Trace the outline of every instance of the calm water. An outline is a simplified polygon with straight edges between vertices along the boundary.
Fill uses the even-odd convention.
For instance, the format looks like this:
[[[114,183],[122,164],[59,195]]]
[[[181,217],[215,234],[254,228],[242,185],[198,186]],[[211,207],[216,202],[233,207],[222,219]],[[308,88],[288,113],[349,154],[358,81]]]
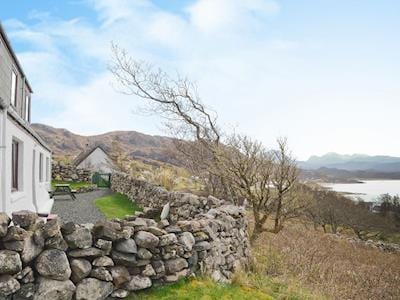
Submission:
[[[367,180],[362,183],[350,183],[346,184],[340,183],[327,183],[323,185],[332,189],[339,192],[346,192],[351,193],[358,194],[360,195],[348,195],[354,197],[359,197],[366,201],[375,201],[378,196],[382,194],[388,193],[392,195],[400,194],[400,180]]]

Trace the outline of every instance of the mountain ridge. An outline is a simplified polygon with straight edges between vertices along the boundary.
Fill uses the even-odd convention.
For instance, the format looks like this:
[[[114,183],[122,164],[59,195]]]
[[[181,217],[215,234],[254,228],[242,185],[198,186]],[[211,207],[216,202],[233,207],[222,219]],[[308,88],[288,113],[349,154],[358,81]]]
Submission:
[[[55,157],[67,157],[72,158],[76,156],[82,151],[96,144],[100,144],[104,147],[106,151],[112,151],[112,146],[113,142],[117,142],[123,154],[133,159],[148,160],[154,160],[162,162],[169,163],[176,165],[181,165],[174,149],[173,138],[156,135],[150,135],[134,131],[114,131],[103,133],[96,135],[91,135],[87,136],[76,134],[64,128],[58,128],[43,124],[35,123],[31,126],[42,138],[49,146],[52,150]]]
[[[368,171],[391,172],[400,172],[400,157],[384,155],[374,155],[356,154],[344,155],[332,152],[326,154],[321,156],[312,155],[307,161],[299,161],[299,167],[309,170],[315,170],[321,168],[337,169],[351,171]]]

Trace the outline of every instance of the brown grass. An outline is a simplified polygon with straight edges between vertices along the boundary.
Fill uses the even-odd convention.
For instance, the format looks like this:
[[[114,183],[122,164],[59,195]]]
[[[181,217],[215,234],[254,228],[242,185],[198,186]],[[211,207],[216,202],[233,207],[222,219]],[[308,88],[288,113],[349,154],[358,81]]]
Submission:
[[[307,228],[299,222],[292,222],[278,234],[265,234],[261,236],[253,249],[253,255],[256,262],[253,267],[259,272],[263,272],[267,276],[271,276],[281,281],[290,283],[294,280],[313,290],[316,294],[320,293],[335,299],[400,299],[400,255],[381,251],[367,246],[351,243],[345,239],[339,239],[335,236],[317,231],[311,228]]]

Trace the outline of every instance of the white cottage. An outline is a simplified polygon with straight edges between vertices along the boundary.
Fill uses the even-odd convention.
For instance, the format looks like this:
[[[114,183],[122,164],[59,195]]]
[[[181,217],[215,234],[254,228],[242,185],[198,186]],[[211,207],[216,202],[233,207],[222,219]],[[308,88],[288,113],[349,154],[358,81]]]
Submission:
[[[32,89],[0,23],[0,211],[9,214],[14,211],[25,209],[43,213],[50,213],[53,201],[49,196],[51,177],[51,152],[49,148],[30,126],[31,114],[31,99]]]
[[[74,167],[87,169],[93,172],[106,173],[111,173],[116,170],[119,170],[116,164],[109,155],[104,148],[100,145],[96,145],[84,151],[83,151],[74,159],[73,163]]]

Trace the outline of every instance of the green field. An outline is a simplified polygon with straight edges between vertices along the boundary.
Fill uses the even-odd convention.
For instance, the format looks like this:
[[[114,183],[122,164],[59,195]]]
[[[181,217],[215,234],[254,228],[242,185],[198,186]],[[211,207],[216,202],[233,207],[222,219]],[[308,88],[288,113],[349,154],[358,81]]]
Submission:
[[[127,298],[129,300],[141,299],[146,300],[154,300],[158,299],[169,300],[192,300],[196,299],[213,300],[225,299],[242,300],[249,300],[253,299],[258,300],[267,300],[274,299],[266,294],[253,288],[249,288],[234,284],[218,284],[208,279],[187,279],[171,285],[153,288],[149,290],[138,293]]]
[[[131,201],[124,195],[118,193],[114,193],[95,200],[95,204],[98,209],[109,219],[114,218],[123,218],[128,215],[133,215],[137,211],[141,210],[135,203]]]

